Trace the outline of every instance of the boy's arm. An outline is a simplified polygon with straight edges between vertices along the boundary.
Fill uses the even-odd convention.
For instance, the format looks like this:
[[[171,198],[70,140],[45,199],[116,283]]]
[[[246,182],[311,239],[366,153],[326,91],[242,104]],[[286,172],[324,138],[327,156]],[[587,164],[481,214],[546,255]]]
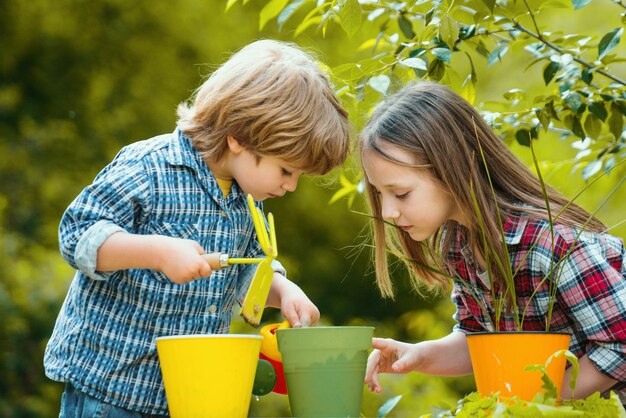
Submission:
[[[275,272],[268,296],[266,304],[273,307],[280,308],[283,316],[294,328],[299,327],[316,326],[319,322],[320,313],[318,309],[298,286],[279,273]]]
[[[211,276],[212,271],[206,259],[201,256],[206,252],[196,241],[159,235],[140,235],[123,232],[118,232],[109,236],[98,249],[96,270],[104,272],[134,268],[141,268],[157,270],[162,272],[171,280],[176,283],[185,283],[203,277]]]

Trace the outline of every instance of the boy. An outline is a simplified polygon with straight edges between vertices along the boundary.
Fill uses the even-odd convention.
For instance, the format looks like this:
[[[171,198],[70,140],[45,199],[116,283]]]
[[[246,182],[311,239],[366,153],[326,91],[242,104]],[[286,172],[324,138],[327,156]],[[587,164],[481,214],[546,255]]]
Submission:
[[[48,378],[66,382],[60,416],[96,416],[134,417],[168,414],[154,339],[166,335],[228,333],[234,300],[244,296],[256,266],[236,266],[213,272],[202,254],[220,252],[235,257],[263,257],[247,208],[246,194],[259,201],[294,191],[301,173],[324,174],[345,161],[349,145],[347,114],[333,94],[329,80],[309,55],[290,44],[266,40],[252,43],[234,55],[197,89],[192,105],[182,103],[178,109],[179,121],[176,131],[127,146],[70,205],[61,221],[59,233],[62,256],[77,270],[46,350],[44,362]],[[280,308],[284,317],[294,326],[317,325],[319,312],[298,286],[288,280],[279,263],[274,264],[274,278],[266,304]]]

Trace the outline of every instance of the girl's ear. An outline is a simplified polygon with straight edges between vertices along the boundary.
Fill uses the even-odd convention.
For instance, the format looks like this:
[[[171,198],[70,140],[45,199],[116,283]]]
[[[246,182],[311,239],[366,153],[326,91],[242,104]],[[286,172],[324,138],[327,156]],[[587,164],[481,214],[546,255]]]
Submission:
[[[244,149],[241,145],[237,139],[230,135],[227,136],[227,141],[229,149],[232,153],[237,154],[241,153]]]

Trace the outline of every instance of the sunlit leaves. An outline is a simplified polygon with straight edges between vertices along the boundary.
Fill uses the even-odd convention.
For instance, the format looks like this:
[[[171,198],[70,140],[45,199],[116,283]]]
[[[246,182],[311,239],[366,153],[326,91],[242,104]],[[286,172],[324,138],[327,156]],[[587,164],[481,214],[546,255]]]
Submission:
[[[338,15],[340,19],[340,24],[346,33],[351,37],[357,32],[361,25],[362,17],[362,12],[361,7],[358,0],[345,0],[340,2]]]
[[[496,0],[482,0],[485,5],[487,6],[491,13],[492,12],[493,12],[494,7],[496,2]]]
[[[440,37],[449,47],[451,49],[453,48],[459,36],[459,26],[455,19],[449,15],[445,15],[441,20],[439,26],[439,33]]]
[[[489,66],[499,65],[508,53],[512,62],[524,63],[515,74],[506,73],[506,77],[537,77],[552,92],[545,96],[533,96],[530,90],[527,95],[519,87],[527,87],[532,80],[510,83],[502,101],[479,103],[484,114],[500,115],[493,119],[491,125],[504,140],[509,142],[528,143],[528,134],[533,138],[557,131],[563,138],[587,138],[592,141],[618,140],[622,137],[626,110],[626,85],[610,75],[610,65],[624,61],[616,52],[623,33],[623,28],[607,29],[603,32],[572,33],[554,32],[542,17],[545,12],[557,9],[579,10],[589,4],[590,0],[552,0],[541,2],[528,8],[520,2],[471,0],[464,3],[420,0],[412,2],[341,0],[327,1],[291,0],[277,19],[293,15],[291,8],[302,8],[302,4],[309,4],[311,10],[296,29],[296,35],[313,26],[324,35],[328,25],[339,25],[348,36],[356,36],[360,29],[372,31],[356,50],[360,53],[371,51],[371,58],[335,67],[334,75],[351,93],[344,96],[356,102],[360,111],[368,112],[381,95],[387,95],[392,86],[397,86],[416,78],[426,78],[448,84],[472,104],[477,101],[476,71],[472,60],[481,59]],[[469,76],[465,60],[459,58],[459,51],[467,57],[472,68]],[[521,18],[530,15],[539,22],[538,28],[531,24],[531,19]],[[601,158],[594,155],[579,154],[576,158]],[[624,158],[623,154],[616,154],[616,158]]]
[[[427,70],[427,64],[423,59],[414,57],[412,58],[408,58],[401,61],[400,60],[400,64],[406,66],[417,69],[422,70]]]
[[[553,79],[560,67],[559,63],[552,61],[551,61],[544,67],[543,74],[543,78],[546,85],[549,84],[552,79]]]
[[[614,136],[617,139],[621,138],[624,127],[624,116],[620,110],[617,104],[613,103],[612,102],[611,107],[610,115],[608,119],[609,130]]]
[[[575,92],[570,92],[565,95],[563,100],[566,105],[571,109],[577,113],[581,113],[584,110],[583,105],[583,98],[579,93]]]
[[[572,0],[572,4],[573,4],[575,9],[577,10],[585,6],[591,2],[591,0]]]
[[[270,0],[262,9],[259,15],[259,30],[262,30],[268,21],[274,18],[279,15],[279,14],[287,4],[288,0]]]
[[[371,77],[368,82],[368,85],[383,95],[387,95],[387,91],[390,85],[390,80],[388,76],[384,74],[379,75]]]
[[[413,30],[412,24],[411,23],[406,17],[404,14],[400,14],[398,18],[398,25],[400,30],[404,35],[407,39],[412,39],[416,36]]]
[[[616,47],[619,43],[624,30],[623,28],[616,28],[603,36],[598,46],[598,59],[602,60],[606,55]]]

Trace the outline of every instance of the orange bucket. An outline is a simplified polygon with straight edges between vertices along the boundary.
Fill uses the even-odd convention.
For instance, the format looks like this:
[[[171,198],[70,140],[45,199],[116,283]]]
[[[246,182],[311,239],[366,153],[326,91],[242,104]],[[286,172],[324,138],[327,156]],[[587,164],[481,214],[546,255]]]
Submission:
[[[543,392],[541,378],[542,374],[538,371],[525,371],[526,366],[538,364],[543,366],[550,356],[560,350],[568,350],[571,337],[568,333],[550,332],[486,332],[466,335],[477,388],[479,392],[485,395],[498,392],[504,397],[511,397],[516,396],[525,401],[531,401],[538,392]],[[548,375],[557,388],[557,393],[560,394],[564,377],[566,362],[565,356],[558,356],[552,360],[547,369]]]

